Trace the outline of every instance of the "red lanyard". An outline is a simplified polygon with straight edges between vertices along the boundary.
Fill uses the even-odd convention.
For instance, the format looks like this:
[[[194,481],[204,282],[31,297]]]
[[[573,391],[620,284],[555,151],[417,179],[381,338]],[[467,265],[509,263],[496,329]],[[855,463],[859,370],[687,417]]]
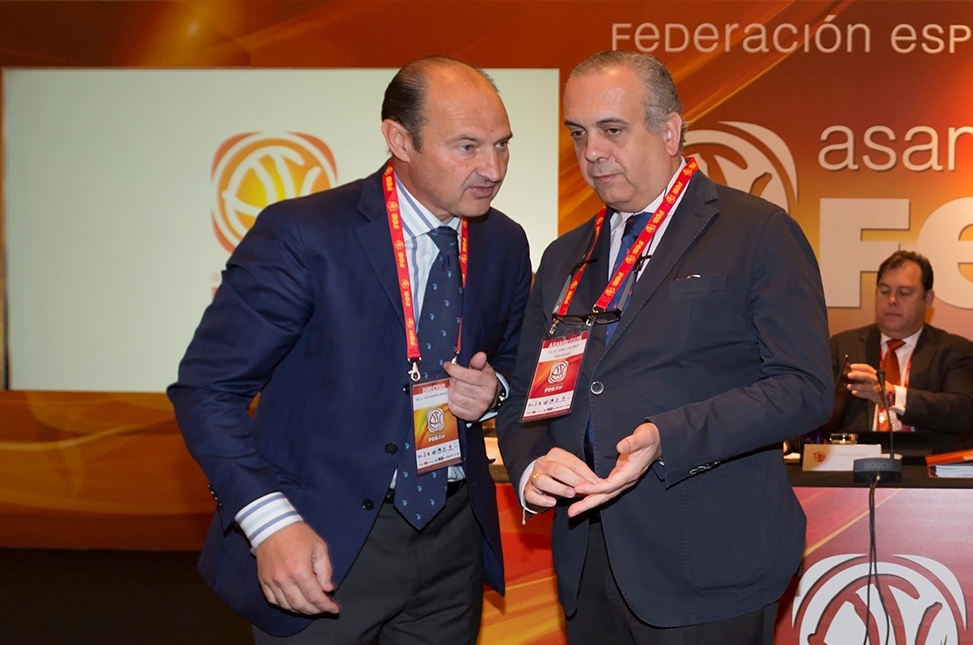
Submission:
[[[387,165],[382,178],[386,208],[397,272],[405,323],[407,348],[407,357],[411,365],[410,376],[414,382],[419,379],[418,363],[421,359],[417,334],[417,326],[413,304],[411,278],[408,265],[398,197],[391,160]],[[464,217],[461,221],[459,257],[462,285],[465,290],[468,259],[468,223]],[[462,324],[461,320],[456,346],[456,356],[461,348]]]
[[[605,311],[620,286],[624,283],[645,248],[649,246],[660,226],[666,219],[689,180],[698,169],[695,159],[690,158],[670,190],[665,195],[659,207],[652,216],[624,258],[618,269],[609,281],[602,294],[593,307],[593,311]],[[584,261],[566,289],[561,305],[556,313],[561,317],[566,314],[596,244],[592,244],[587,253]],[[603,207],[595,218],[593,240],[597,240],[605,219],[607,208]]]

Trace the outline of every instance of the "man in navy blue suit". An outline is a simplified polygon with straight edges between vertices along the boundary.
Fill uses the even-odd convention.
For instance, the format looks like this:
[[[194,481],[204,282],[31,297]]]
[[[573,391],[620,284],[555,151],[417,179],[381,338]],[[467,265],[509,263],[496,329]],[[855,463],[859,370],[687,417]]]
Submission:
[[[530,297],[511,392],[496,426],[503,459],[526,507],[532,513],[554,508],[552,550],[570,643],[709,644],[772,644],[777,601],[799,568],[805,540],[805,518],[783,466],[781,441],[822,424],[831,410],[832,388],[824,297],[814,255],[798,224],[774,204],[712,182],[682,155],[684,128],[681,105],[671,75],[655,57],[614,50],[595,55],[573,69],[564,90],[564,116],[582,175],[607,206],[596,218],[557,239],[544,253]]]
[[[381,128],[391,154],[390,162],[370,177],[322,193],[278,203],[265,209],[228,261],[223,280],[180,365],[178,381],[167,390],[188,447],[209,480],[218,507],[198,566],[222,600],[253,623],[256,643],[474,643],[478,631],[484,582],[503,593],[503,570],[495,494],[478,421],[500,404],[512,366],[531,277],[526,237],[521,227],[490,206],[505,176],[511,133],[506,112],[492,81],[481,71],[453,59],[433,57],[412,62],[397,73],[385,92]],[[247,410],[257,393],[261,397],[253,419]]]

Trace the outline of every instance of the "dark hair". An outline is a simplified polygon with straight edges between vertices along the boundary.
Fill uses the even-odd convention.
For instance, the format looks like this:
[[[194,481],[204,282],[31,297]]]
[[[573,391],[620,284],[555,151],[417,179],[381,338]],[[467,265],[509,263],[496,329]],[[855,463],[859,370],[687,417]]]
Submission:
[[[668,69],[654,56],[624,50],[601,51],[579,63],[570,73],[569,78],[583,75],[592,72],[600,72],[619,67],[627,67],[638,77],[642,84],[646,125],[653,132],[660,132],[664,129],[666,119],[673,114],[682,114],[682,107],[675,84]],[[685,143],[685,134],[688,128],[688,124],[684,119],[680,135],[680,151]]]
[[[486,79],[496,91],[496,86],[492,78],[482,70],[459,60],[444,56],[435,55],[418,59],[407,64],[398,71],[390,82],[385,91],[381,112],[382,121],[389,119],[400,124],[409,135],[416,150],[421,152],[421,129],[427,122],[424,110],[424,101],[428,84],[427,79],[429,71],[435,67],[459,66],[473,70]]]
[[[909,262],[915,263],[921,269],[921,282],[925,292],[932,290],[933,286],[933,269],[929,260],[924,256],[914,251],[902,250],[898,250],[883,261],[879,267],[876,280],[876,284],[880,281],[887,270],[899,269]]]

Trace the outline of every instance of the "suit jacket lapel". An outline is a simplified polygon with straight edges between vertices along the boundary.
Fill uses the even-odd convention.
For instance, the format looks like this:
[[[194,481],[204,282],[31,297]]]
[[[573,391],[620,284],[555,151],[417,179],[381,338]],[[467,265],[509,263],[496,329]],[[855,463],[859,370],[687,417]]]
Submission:
[[[873,325],[868,328],[864,341],[865,353],[865,363],[874,366],[877,370],[880,365],[881,359],[881,334],[877,326]]]
[[[610,213],[609,211],[591,256],[592,260],[586,267],[580,283],[568,310],[572,314],[583,314],[591,312],[592,307],[599,298],[608,282],[610,266]],[[593,220],[587,224],[589,233],[578,247],[569,251],[571,255],[565,258],[563,263],[565,270],[553,278],[551,293],[555,294],[549,306],[552,310],[571,269],[583,258],[588,246],[593,226]],[[603,354],[605,333],[604,325],[596,325],[592,328],[581,369],[582,373],[590,378],[591,372]]]
[[[932,375],[932,358],[934,353],[935,345],[931,342],[928,324],[924,326],[918,338],[910,362],[908,382],[910,387],[914,387],[918,389],[931,389],[927,379],[931,379]],[[912,375],[916,376],[915,380]]]
[[[462,306],[462,338],[459,362],[468,366],[476,340],[476,336],[480,323],[480,299],[486,298],[487,290],[497,287],[495,282],[485,279],[490,253],[486,246],[490,241],[484,233],[485,218],[468,219],[468,259],[466,285],[463,291]],[[468,293],[478,294],[469,298]]]
[[[577,294],[570,309],[571,313],[585,313],[590,312],[593,306],[601,296],[610,278],[609,273],[612,267],[610,255],[611,247],[611,217],[613,213],[610,209],[606,214],[606,218],[592,254],[592,262],[588,264]],[[586,249],[582,249],[578,256],[579,260]]]
[[[877,369],[880,367],[881,359],[881,333],[876,325],[873,325],[868,328],[864,341],[865,353],[865,360],[866,364],[873,366]],[[866,422],[868,430],[872,430],[875,417],[875,403],[866,400],[869,413]]]
[[[716,189],[712,181],[698,172],[691,180],[682,201],[674,212],[662,238],[636,285],[631,298],[626,306],[621,319],[609,343],[609,349],[625,331],[631,321],[646,304],[659,288],[664,280],[718,212],[715,202],[717,198]]]
[[[381,171],[365,179],[357,208],[369,222],[358,228],[356,232],[365,254],[372,266],[404,330],[405,326],[400,293],[398,287],[398,278],[384,203],[384,198],[381,187]]]

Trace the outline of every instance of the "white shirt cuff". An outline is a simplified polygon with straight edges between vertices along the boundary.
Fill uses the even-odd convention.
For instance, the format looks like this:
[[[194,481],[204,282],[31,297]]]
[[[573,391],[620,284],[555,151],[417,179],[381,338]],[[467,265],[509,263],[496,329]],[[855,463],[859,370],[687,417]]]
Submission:
[[[497,416],[498,412],[497,408],[492,410],[488,410],[479,420],[481,422],[488,420]],[[510,392],[510,388],[508,383],[504,377],[498,372],[496,372],[495,375],[503,387],[505,392]]]
[[[533,470],[536,460],[533,460],[525,470],[519,482],[518,491],[518,498],[521,506],[527,513],[535,514],[536,512],[527,507],[525,497],[525,491],[526,487],[529,482],[529,478]]]
[[[906,404],[907,388],[900,385],[895,385],[894,388],[895,392],[894,401],[890,407],[897,415],[901,415],[905,413]]]
[[[288,525],[303,521],[302,517],[284,495],[280,492],[275,492],[262,497],[252,502],[239,511],[234,518],[243,531],[251,544],[251,551],[255,551],[265,539]]]

